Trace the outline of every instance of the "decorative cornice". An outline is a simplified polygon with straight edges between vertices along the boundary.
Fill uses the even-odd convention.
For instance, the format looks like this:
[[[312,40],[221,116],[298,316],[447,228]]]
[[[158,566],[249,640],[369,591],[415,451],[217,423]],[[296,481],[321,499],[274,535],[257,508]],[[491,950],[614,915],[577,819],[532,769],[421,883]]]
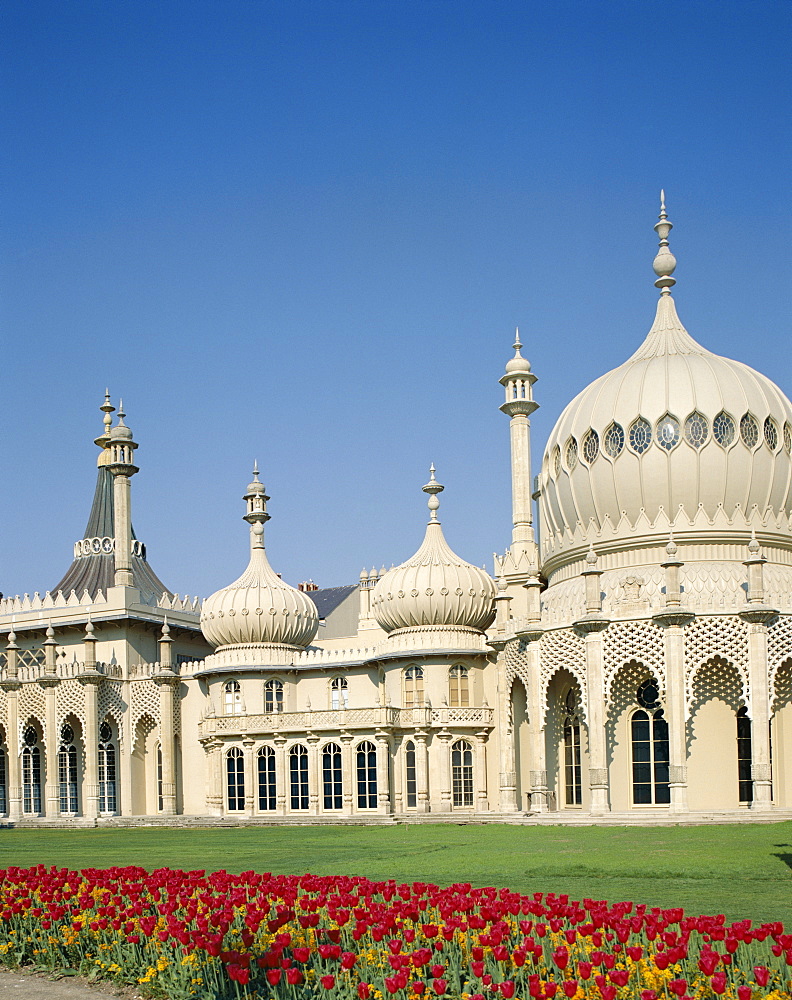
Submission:
[[[655,613],[651,616],[654,623],[662,627],[671,626],[683,626],[695,619],[696,615],[692,612],[681,607],[669,608]]]
[[[755,605],[749,605],[738,612],[739,617],[744,621],[753,624],[770,625],[779,615],[779,610],[760,604]]]

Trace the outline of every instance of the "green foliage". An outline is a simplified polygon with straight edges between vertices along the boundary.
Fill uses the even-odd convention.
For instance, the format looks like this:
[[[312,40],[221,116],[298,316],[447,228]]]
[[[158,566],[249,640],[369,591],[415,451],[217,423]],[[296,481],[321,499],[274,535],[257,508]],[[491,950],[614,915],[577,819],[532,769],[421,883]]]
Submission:
[[[690,913],[725,913],[728,919],[779,920],[792,927],[792,823],[651,828],[469,825],[424,825],[381,827],[320,826],[315,827],[151,828],[81,830],[0,830],[0,866],[43,864],[76,868],[136,864],[151,870],[161,866],[190,869],[328,874],[359,874],[373,879],[422,880],[443,885],[462,880],[525,892],[544,891],[616,901],[627,899],[665,907],[682,906]]]

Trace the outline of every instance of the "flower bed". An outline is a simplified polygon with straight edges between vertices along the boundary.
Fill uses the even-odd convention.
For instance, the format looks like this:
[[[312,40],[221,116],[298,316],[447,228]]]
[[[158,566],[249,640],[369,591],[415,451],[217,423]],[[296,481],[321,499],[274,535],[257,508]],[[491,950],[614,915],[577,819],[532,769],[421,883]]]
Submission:
[[[727,925],[724,916],[685,916],[681,909],[662,909],[537,893],[530,897],[503,889],[374,882],[357,877],[279,876],[249,872],[238,875],[160,869],[150,873],[135,867],[72,871],[42,867],[0,870],[0,961],[12,966],[29,965],[51,969],[70,968],[91,976],[141,984],[154,996],[180,998],[271,997],[287,1000],[320,997],[330,1000],[424,1000],[438,996],[491,1000],[518,998],[688,1000],[717,996],[739,1000],[788,1000],[792,995],[792,938],[778,922],[755,927],[747,920]]]

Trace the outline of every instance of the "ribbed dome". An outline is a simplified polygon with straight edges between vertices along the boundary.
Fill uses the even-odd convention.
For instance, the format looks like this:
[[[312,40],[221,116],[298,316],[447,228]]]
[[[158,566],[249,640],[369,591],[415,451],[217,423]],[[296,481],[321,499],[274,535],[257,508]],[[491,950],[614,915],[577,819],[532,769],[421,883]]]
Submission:
[[[436,514],[439,503],[436,496],[443,488],[435,479],[432,467],[430,482],[422,489],[430,495],[429,506],[432,513],[422,545],[411,559],[386,573],[379,580],[372,594],[372,610],[380,626],[389,633],[397,629],[425,626],[452,626],[470,628],[482,631],[491,623],[494,614],[493,603],[496,592],[494,582],[485,571],[464,561],[451,550],[446,541]]]
[[[256,471],[245,498],[248,502],[248,512],[245,518],[251,525],[251,555],[247,569],[235,582],[215,593],[202,603],[201,628],[208,642],[216,647],[243,644],[275,644],[304,648],[311,642],[318,628],[318,616],[315,604],[305,595],[280,579],[268,562],[263,542],[264,522],[270,518],[265,509],[267,498]]]
[[[742,363],[715,355],[694,341],[680,321],[669,289],[675,280],[658,263],[673,258],[662,245],[655,266],[662,290],[653,327],[639,349],[622,365],[593,382],[566,407],[551,434],[544,455],[540,479],[544,558],[581,543],[569,537],[578,525],[602,527],[607,520],[614,528],[625,519],[633,527],[642,515],[653,523],[662,509],[666,516],[662,529],[682,510],[690,520],[702,509],[711,519],[721,507],[726,517],[771,509],[776,515],[792,506],[792,403],[772,381]]]

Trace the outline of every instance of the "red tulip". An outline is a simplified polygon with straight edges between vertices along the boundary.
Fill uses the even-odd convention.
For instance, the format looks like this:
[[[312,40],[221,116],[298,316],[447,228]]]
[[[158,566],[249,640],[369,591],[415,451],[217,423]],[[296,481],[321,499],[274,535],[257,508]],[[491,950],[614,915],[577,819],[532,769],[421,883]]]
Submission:
[[[320,977],[320,982],[324,989],[329,990],[333,988],[335,984],[335,975],[324,975]]]
[[[680,997],[686,993],[688,987],[687,980],[683,979],[674,979],[667,984],[672,993]]]
[[[370,993],[371,989],[370,985],[366,982],[360,982],[357,986],[357,992],[358,1000],[369,1000]]]
[[[273,969],[266,970],[266,977],[269,984],[274,986],[278,984],[282,976],[282,969],[278,968]]]
[[[500,994],[507,1000],[511,1000],[515,992],[515,983],[511,980],[506,980],[500,983]]]
[[[723,971],[713,974],[710,981],[711,987],[714,993],[721,995],[725,992],[727,985],[727,980],[726,975]]]
[[[578,980],[574,979],[564,980],[562,984],[562,989],[567,998],[572,998],[578,990]]]
[[[769,969],[765,966],[754,966],[753,971],[757,985],[763,987],[767,985],[769,980]]]
[[[434,978],[432,985],[436,995],[441,996],[445,994],[448,988],[448,984],[446,980],[442,978]]]
[[[288,968],[286,971],[286,976],[287,982],[291,985],[300,985],[303,981],[304,977],[300,969],[294,968]],[[361,999],[365,1000],[365,998]]]
[[[738,1000],[751,1000],[752,994],[752,990],[750,986],[742,985],[737,988],[737,992]]]

